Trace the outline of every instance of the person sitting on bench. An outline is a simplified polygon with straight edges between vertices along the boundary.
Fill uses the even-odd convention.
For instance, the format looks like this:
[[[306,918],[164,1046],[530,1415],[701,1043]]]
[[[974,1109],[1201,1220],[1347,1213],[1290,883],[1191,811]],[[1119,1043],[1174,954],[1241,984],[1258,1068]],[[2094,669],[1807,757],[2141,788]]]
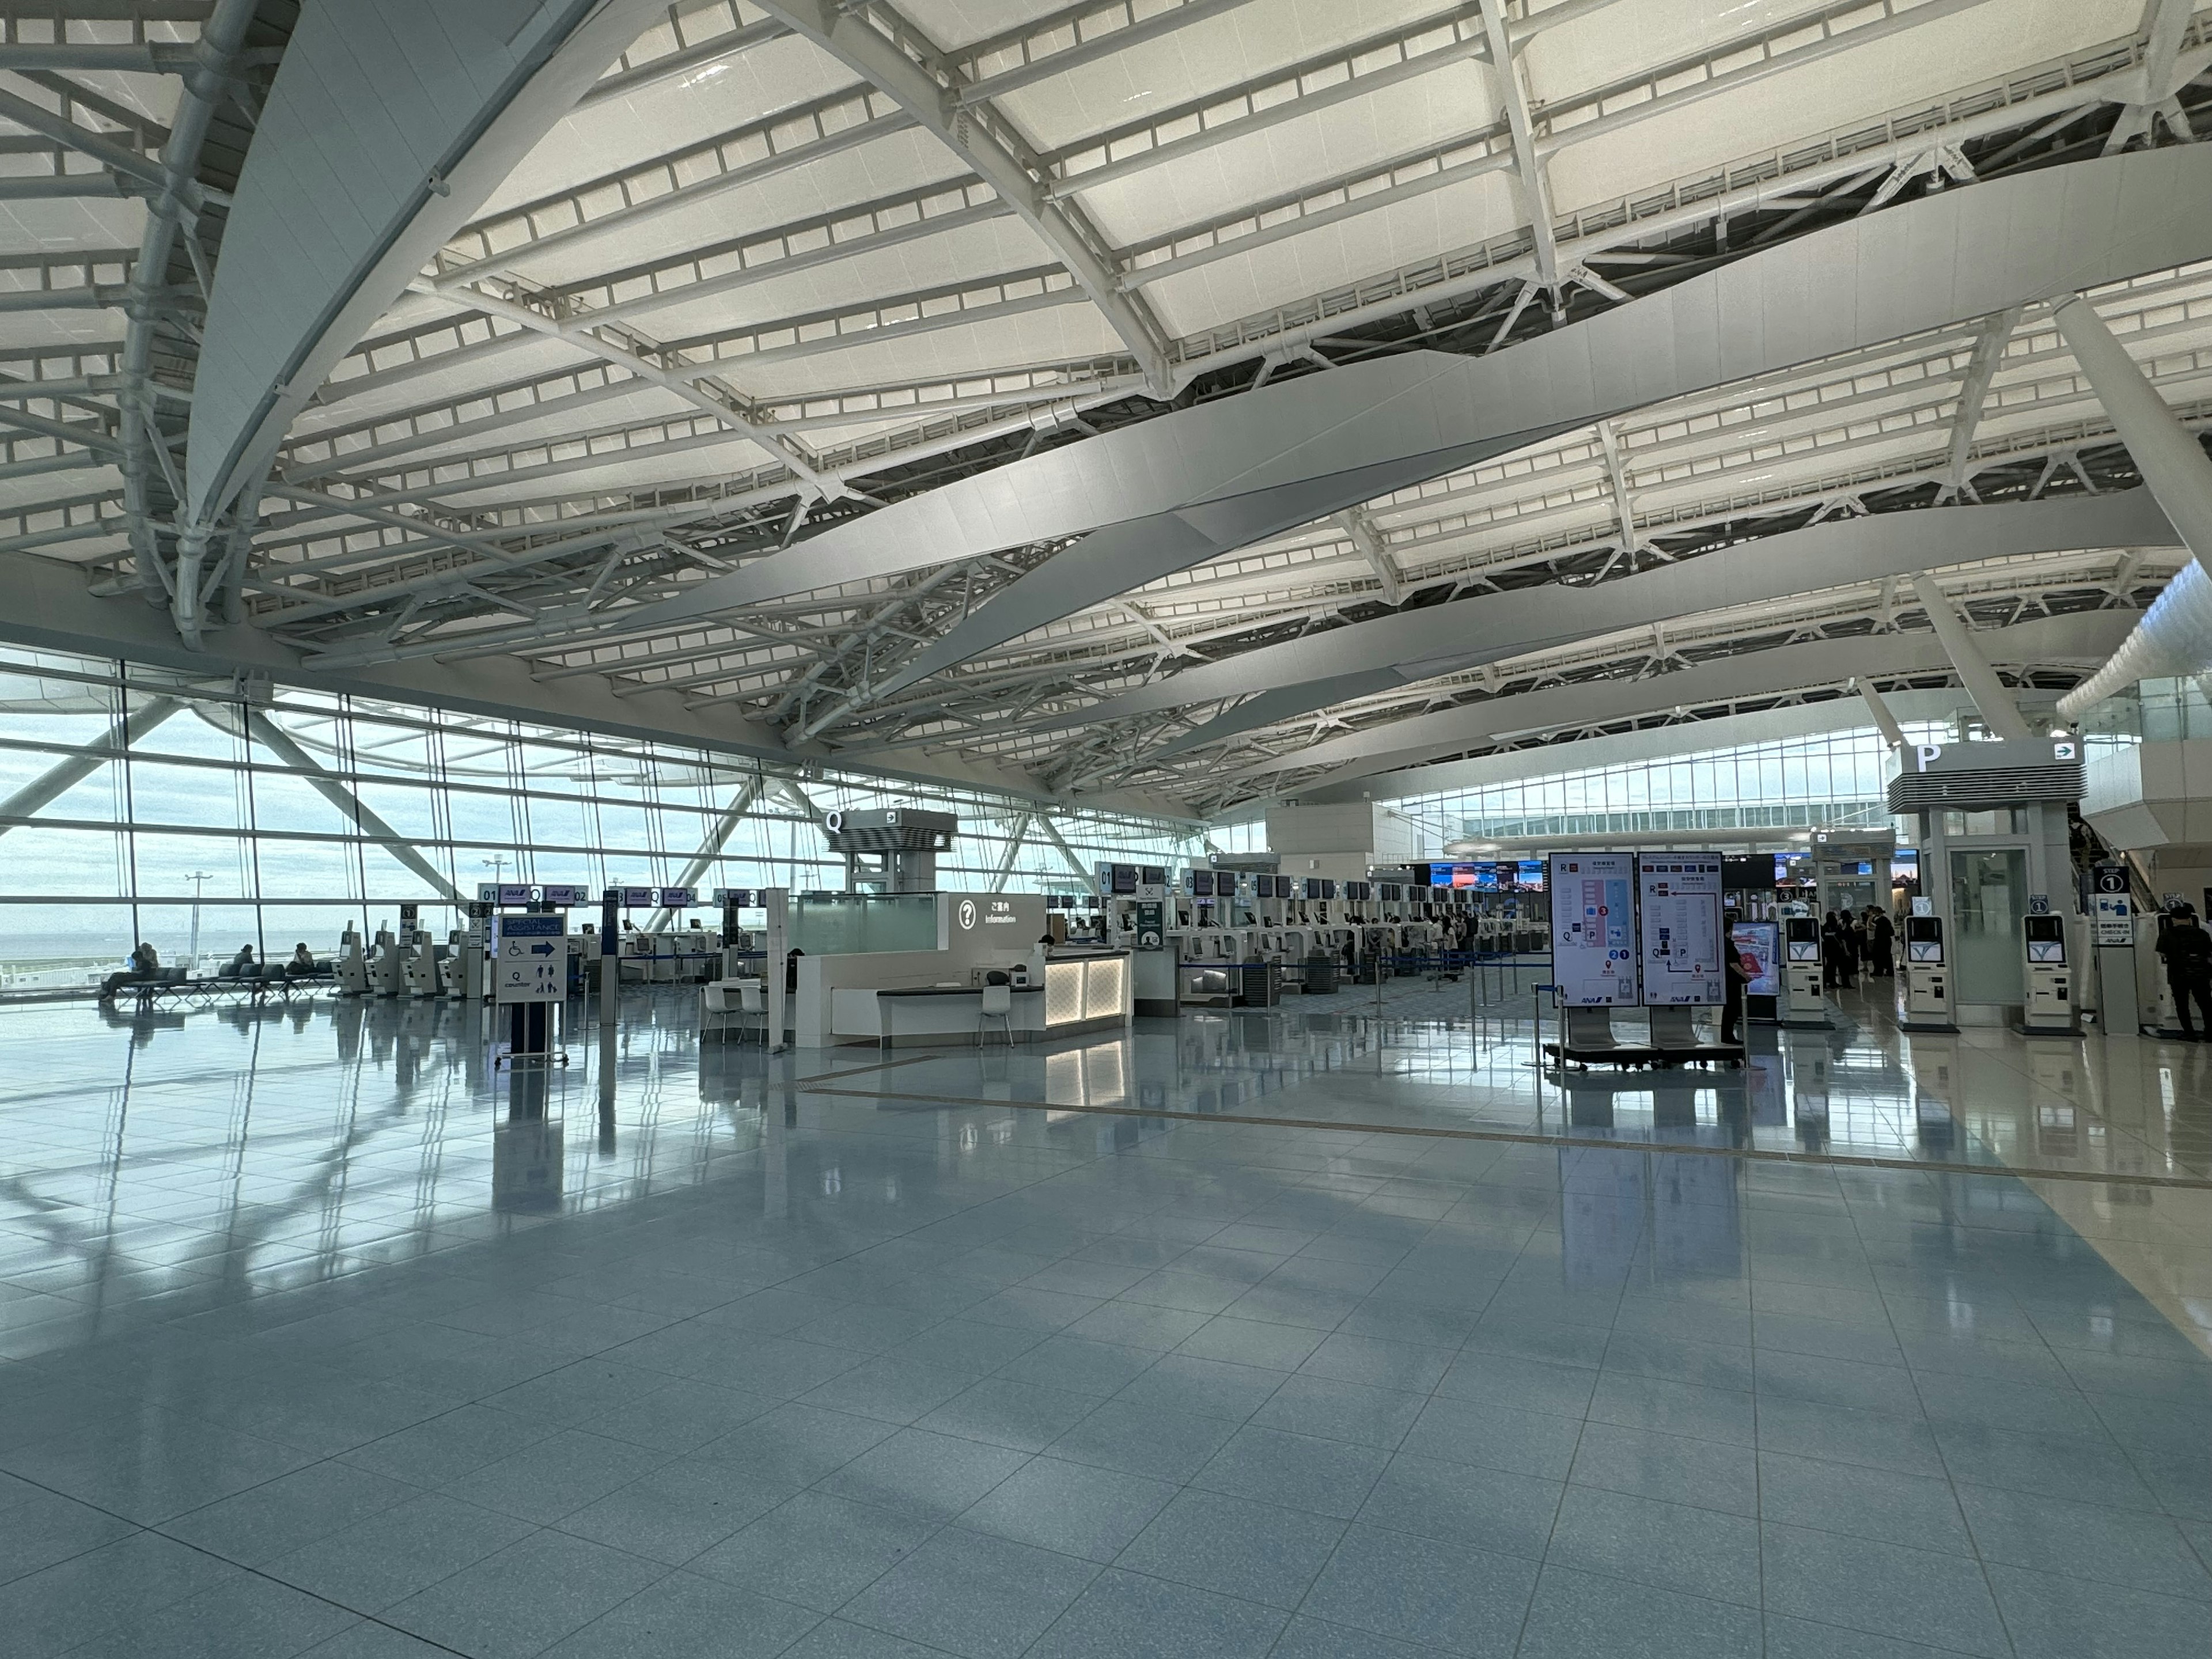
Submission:
[[[253,947],[250,945],[242,945],[237,953],[219,971],[218,977],[234,978],[252,976],[255,970],[255,958]]]
[[[307,945],[302,941],[295,944],[295,951],[290,959],[284,966],[288,975],[296,977],[313,975],[319,966]]]
[[[124,985],[150,981],[158,975],[160,969],[158,956],[151,944],[142,941],[131,954],[129,969],[108,975],[102,984],[99,1000],[104,1003],[113,1000],[117,990]]]

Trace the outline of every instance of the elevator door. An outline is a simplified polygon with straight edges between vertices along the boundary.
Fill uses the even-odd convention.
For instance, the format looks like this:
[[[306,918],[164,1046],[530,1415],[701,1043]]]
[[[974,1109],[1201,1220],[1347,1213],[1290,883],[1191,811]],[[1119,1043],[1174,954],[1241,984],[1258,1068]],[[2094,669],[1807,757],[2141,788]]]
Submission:
[[[2021,920],[2026,910],[2027,859],[2025,848],[1954,851],[1950,854],[1953,921],[1956,948],[1954,971],[1957,1002],[1967,1005],[2021,1005],[2025,1001]]]

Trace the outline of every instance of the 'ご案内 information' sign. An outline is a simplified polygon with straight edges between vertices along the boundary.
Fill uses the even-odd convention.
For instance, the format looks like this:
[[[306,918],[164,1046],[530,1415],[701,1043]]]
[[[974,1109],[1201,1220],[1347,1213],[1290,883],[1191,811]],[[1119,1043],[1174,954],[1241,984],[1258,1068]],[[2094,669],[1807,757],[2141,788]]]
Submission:
[[[1553,977],[1563,1001],[1571,1006],[1632,1006],[1638,1001],[1634,902],[1636,860],[1632,854],[1553,854],[1549,861],[1548,883],[1552,895]]]
[[[1648,1006],[1718,1006],[1726,996],[1723,923],[1722,860],[1717,852],[1638,855],[1638,904],[1643,966],[1643,1001]]]

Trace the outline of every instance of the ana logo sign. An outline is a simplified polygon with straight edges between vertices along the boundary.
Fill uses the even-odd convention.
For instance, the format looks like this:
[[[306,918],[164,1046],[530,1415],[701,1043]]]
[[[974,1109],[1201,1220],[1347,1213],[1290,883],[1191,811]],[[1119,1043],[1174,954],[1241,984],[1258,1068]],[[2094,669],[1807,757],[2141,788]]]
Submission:
[[[972,930],[975,927],[977,920],[976,907],[972,900],[963,900],[958,908],[957,916],[959,927],[963,931]]]

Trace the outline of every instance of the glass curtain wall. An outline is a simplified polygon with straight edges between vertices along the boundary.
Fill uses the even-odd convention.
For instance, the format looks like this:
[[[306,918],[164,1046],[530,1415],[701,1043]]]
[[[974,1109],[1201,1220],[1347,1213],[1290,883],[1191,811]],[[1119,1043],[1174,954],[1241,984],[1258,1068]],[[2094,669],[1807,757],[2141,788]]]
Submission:
[[[489,880],[647,885],[842,887],[843,862],[826,849],[817,821],[827,810],[909,805],[958,813],[962,830],[938,871],[945,888],[991,886],[1028,804],[981,792],[929,789],[836,770],[801,780],[728,754],[285,687],[188,679],[149,666],[0,647],[0,980],[15,986],[76,982],[71,970],[117,964],[137,939],[153,943],[165,961],[227,959],[243,944],[286,955],[296,940],[328,953],[344,928],[392,925],[401,902],[417,902],[434,930],[454,925],[452,901]],[[1050,820],[1078,860],[1172,861],[1208,850],[1187,823],[1056,811]],[[1031,826],[1013,852],[1006,884],[1018,890],[1077,890],[1079,875],[1049,838]],[[694,876],[693,863],[740,797],[744,815]]]
[[[1444,841],[1692,830],[1735,830],[1888,824],[1885,797],[1888,750],[1879,732],[1871,727],[1765,742],[1549,775],[1401,799],[1395,805],[1423,824],[1437,851]],[[1945,740],[1947,725],[1909,722],[1903,726],[1909,742]],[[1666,732],[1652,733],[1654,743],[1667,741]]]

